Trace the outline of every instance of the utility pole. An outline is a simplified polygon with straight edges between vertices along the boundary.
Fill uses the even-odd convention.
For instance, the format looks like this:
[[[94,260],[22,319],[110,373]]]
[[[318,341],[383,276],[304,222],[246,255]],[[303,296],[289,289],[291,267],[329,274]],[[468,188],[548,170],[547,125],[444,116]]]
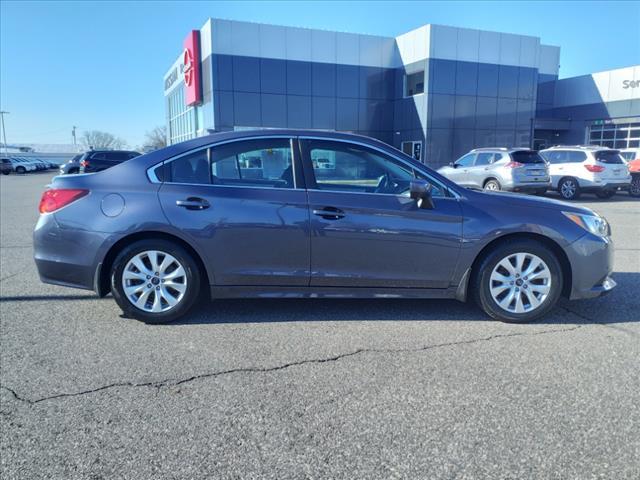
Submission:
[[[8,154],[8,150],[6,136],[4,117],[5,114],[9,114],[11,112],[5,111],[0,111],[0,120],[2,129],[3,141],[5,149],[5,154],[9,155]]]
[[[76,126],[72,126],[72,133],[73,141],[73,145],[76,146]]]

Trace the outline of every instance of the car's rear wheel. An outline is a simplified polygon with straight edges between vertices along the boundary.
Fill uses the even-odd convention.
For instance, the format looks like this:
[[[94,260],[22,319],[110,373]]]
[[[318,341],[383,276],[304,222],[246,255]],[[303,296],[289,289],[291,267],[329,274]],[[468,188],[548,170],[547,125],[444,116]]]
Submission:
[[[580,194],[580,188],[578,183],[576,179],[569,177],[561,179],[558,185],[558,191],[563,199],[568,200],[573,200],[579,198]]]
[[[20,166],[19,166],[17,167],[16,168],[16,173],[20,174],[24,174],[26,173],[26,169],[24,167]]]
[[[640,197],[640,174],[635,174],[633,175],[632,176],[632,180],[630,185],[629,192],[630,196],[635,197]]]
[[[612,197],[616,194],[616,190],[601,190],[603,191],[598,191],[596,192],[596,196],[601,199],[607,199]]]
[[[169,241],[157,239],[135,242],[124,249],[117,257],[113,265],[111,281],[114,298],[126,316],[138,319],[148,323],[167,323],[185,315],[192,307],[198,298],[200,290],[200,274],[197,264],[190,254],[182,247]]]
[[[486,181],[484,185],[484,189],[490,191],[497,191],[501,190],[501,186],[499,182],[494,179],[490,179]]]
[[[555,254],[539,242],[525,239],[507,242],[500,245],[483,258],[474,275],[474,293],[478,304],[491,317],[505,322],[516,323],[523,323],[535,320],[549,312],[560,297],[563,287],[563,279],[561,266]]]
[[[10,170],[3,170],[2,173],[4,175],[8,175],[10,174]]]

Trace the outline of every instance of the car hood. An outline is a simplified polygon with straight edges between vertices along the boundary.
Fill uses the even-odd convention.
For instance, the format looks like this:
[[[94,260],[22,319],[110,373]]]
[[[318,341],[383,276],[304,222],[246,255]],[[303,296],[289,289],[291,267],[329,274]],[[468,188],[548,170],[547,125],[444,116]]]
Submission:
[[[514,208],[542,208],[588,214],[593,214],[593,211],[585,207],[572,204],[567,202],[545,197],[531,196],[518,193],[495,191],[487,191],[470,189],[466,189],[469,198],[472,202],[477,201],[481,204],[489,202],[503,205],[508,205]]]

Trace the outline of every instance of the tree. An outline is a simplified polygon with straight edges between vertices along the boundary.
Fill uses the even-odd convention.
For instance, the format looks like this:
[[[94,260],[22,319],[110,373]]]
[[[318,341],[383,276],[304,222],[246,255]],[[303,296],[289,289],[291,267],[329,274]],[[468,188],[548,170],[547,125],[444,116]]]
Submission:
[[[156,150],[164,147],[167,145],[166,136],[166,127],[162,126],[159,126],[146,133],[145,149]]]
[[[126,142],[110,133],[94,130],[90,131],[84,131],[80,138],[80,143],[87,148],[100,149],[120,149],[126,146]]]

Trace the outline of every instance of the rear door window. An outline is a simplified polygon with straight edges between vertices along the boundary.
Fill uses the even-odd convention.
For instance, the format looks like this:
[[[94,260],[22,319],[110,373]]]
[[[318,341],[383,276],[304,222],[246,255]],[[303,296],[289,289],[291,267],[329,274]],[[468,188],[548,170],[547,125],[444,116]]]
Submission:
[[[602,150],[604,151],[599,151],[593,153],[597,161],[608,164],[620,164],[624,163],[619,151],[608,151]]]
[[[535,151],[518,151],[511,153],[512,160],[519,163],[526,164],[544,164],[545,160],[541,157],[539,153]]]
[[[581,163],[587,159],[587,156],[585,152],[579,151],[569,151],[568,153],[567,151],[568,157],[568,162],[571,163]]]
[[[495,157],[494,153],[486,152],[482,152],[484,153],[479,153],[476,158],[475,165],[476,166],[482,166],[492,164],[494,161],[494,157]]]

